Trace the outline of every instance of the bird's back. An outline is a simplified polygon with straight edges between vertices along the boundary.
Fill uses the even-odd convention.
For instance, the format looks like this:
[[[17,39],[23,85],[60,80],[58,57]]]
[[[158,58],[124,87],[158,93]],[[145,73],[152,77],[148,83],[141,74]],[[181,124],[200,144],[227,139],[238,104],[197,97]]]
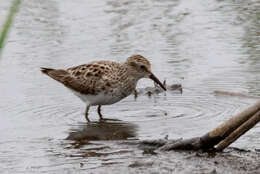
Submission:
[[[136,84],[133,86],[131,81],[128,82],[127,67],[122,64],[116,62],[108,61],[96,61],[88,64],[85,64],[73,67],[66,70],[60,69],[56,69],[42,68],[43,73],[60,82],[72,90],[78,93],[86,95],[97,95],[103,93],[106,95],[112,95],[121,99],[129,95],[132,91]]]

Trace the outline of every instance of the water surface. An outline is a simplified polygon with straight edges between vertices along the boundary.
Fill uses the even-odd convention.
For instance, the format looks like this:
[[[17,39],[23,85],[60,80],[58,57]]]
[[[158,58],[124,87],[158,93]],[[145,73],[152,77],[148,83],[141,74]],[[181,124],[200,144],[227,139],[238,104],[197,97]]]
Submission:
[[[212,169],[202,169],[193,163],[193,167],[183,169],[187,162],[182,154],[176,154],[157,157],[144,155],[140,149],[121,143],[133,139],[151,139],[168,137],[172,139],[182,137],[188,138],[201,135],[257,101],[253,99],[225,96],[214,96],[213,91],[218,90],[238,92],[255,96],[260,96],[260,10],[260,1],[229,0],[225,1],[216,0],[204,1],[174,0],[120,1],[112,0],[106,1],[60,0],[24,0],[17,16],[0,62],[0,110],[1,114],[0,139],[0,169],[6,173],[81,173],[91,172],[100,173],[117,169],[119,173],[126,171],[135,173],[144,171],[127,167],[137,160],[146,160],[146,169],[152,166],[149,162],[157,160],[156,167],[147,172],[167,172],[187,172],[193,171],[202,172],[208,172]],[[133,95],[113,105],[103,107],[103,115],[107,118],[117,119],[121,121],[103,123],[95,122],[89,125],[85,123],[84,113],[85,107],[81,101],[61,85],[40,73],[39,67],[66,68],[96,60],[110,60],[124,62],[127,57],[139,53],[151,60],[153,72],[162,80],[167,80],[168,84],[181,83],[183,87],[183,94],[171,91],[149,97],[142,95],[135,99]],[[258,125],[231,146],[252,150],[260,148],[259,134],[260,126]],[[0,5],[0,20],[2,24],[11,1],[3,1]],[[138,88],[153,86],[153,82],[147,79],[139,81]],[[90,114],[90,120],[98,121],[97,108],[91,107]],[[89,133],[94,137],[99,137],[92,141],[88,141]],[[159,160],[168,162],[163,163]]]

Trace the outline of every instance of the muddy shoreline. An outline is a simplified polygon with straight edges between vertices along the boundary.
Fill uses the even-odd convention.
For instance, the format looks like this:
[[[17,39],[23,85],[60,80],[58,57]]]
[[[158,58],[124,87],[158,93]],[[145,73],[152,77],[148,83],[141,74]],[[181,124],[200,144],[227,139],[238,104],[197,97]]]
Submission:
[[[181,150],[169,151],[165,152],[165,151],[156,150],[157,148],[147,146],[142,144],[139,140],[134,138],[136,135],[136,127],[130,123],[126,123],[119,120],[117,121],[105,121],[89,123],[80,127],[80,129],[73,129],[66,139],[72,141],[70,148],[81,149],[78,155],[74,154],[68,155],[71,157],[76,157],[89,159],[99,157],[101,158],[116,154],[124,156],[126,154],[137,153],[137,157],[130,156],[127,161],[113,162],[108,163],[104,161],[97,167],[92,169],[93,172],[98,172],[102,173],[102,169],[111,170],[115,173],[120,173],[124,171],[138,173],[208,173],[212,174],[219,173],[243,173],[258,174],[260,171],[260,154],[258,150],[247,150],[231,147],[227,148],[222,152],[183,151]],[[117,147],[106,146],[102,146],[98,148],[88,148],[88,146],[95,144],[99,145],[105,142],[103,141],[109,141],[109,144],[113,144]],[[79,165],[82,171],[88,165],[82,161]],[[115,150],[118,149],[125,149],[123,150]]]

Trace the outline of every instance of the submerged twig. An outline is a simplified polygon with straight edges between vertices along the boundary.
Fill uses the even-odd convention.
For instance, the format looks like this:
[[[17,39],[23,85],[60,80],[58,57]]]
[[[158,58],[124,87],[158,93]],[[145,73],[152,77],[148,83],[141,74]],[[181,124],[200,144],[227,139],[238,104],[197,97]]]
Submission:
[[[215,90],[214,93],[216,95],[224,95],[231,96],[240,97],[249,98],[256,99],[260,99],[260,97],[256,96],[250,96],[245,94],[234,92],[223,91]]]
[[[137,98],[139,94],[144,94],[149,96],[149,97],[154,94],[157,94],[165,92],[160,86],[155,83],[154,82],[154,87],[150,87],[142,88],[137,91],[136,89],[134,92],[134,97]],[[166,80],[164,80],[163,85],[167,90],[168,91],[179,91],[180,95],[181,94],[183,93],[183,89],[181,84],[176,84],[168,85],[166,84]]]

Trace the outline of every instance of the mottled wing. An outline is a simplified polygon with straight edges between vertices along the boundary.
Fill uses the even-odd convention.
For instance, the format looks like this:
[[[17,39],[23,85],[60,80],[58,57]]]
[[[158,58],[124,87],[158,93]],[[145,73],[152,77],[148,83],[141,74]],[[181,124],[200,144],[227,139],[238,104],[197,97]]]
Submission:
[[[85,64],[70,68],[66,70],[60,69],[41,68],[41,71],[45,74],[58,81],[65,85],[67,87],[75,91],[79,92],[83,94],[90,94],[95,95],[102,91],[110,91],[114,88],[119,86],[117,85],[121,85],[121,81],[127,78],[127,76],[122,76],[122,74],[125,74],[126,69],[120,64],[115,62],[107,61],[96,61],[98,62],[93,62],[89,64]]]
[[[98,62],[93,62],[89,64],[86,64],[74,67],[67,69],[69,76],[65,78],[63,84],[68,87],[78,92],[85,94],[90,94],[95,95],[100,92],[105,90],[109,87],[111,87],[111,83],[113,83],[115,79],[111,79],[111,74],[116,73],[116,72],[120,66],[118,63],[111,62],[107,61],[100,61]]]

